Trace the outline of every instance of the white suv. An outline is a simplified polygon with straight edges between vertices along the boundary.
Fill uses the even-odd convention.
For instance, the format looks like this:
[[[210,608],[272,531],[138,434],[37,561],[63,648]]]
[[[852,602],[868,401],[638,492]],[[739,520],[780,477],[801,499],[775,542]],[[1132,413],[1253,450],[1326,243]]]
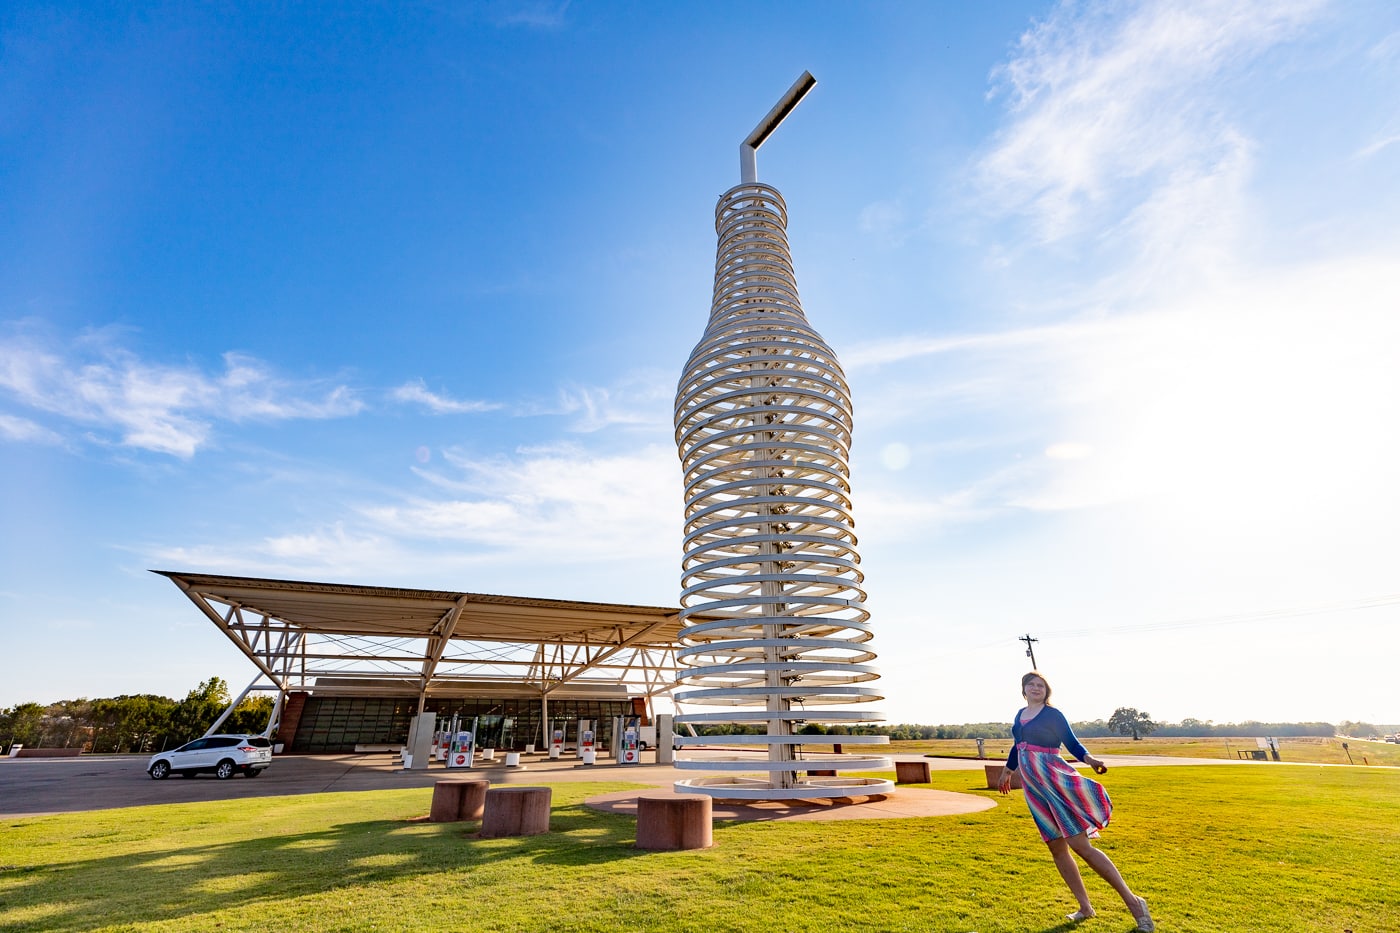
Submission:
[[[220,779],[227,779],[239,772],[250,778],[256,777],[271,763],[272,751],[270,740],[261,736],[237,735],[210,735],[195,740],[173,750],[156,754],[149,760],[146,770],[153,779],[162,780],[172,773],[188,776],[201,772],[210,772]]]

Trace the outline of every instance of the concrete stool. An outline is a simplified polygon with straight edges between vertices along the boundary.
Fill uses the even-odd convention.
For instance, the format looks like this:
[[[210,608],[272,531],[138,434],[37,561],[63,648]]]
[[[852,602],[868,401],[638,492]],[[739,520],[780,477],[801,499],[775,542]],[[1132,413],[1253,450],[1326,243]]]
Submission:
[[[549,832],[550,811],[552,796],[551,787],[508,786],[488,789],[485,795],[485,804],[480,835],[485,838],[494,837],[534,835]]]
[[[910,784],[929,783],[931,779],[930,766],[927,761],[896,761],[896,784]]]
[[[996,789],[999,785],[1004,765],[1000,764],[994,765],[984,765],[984,771],[986,776],[987,786],[990,789]],[[1017,771],[1011,773],[1011,782],[1010,787],[1013,789],[1022,789],[1021,774]]]
[[[686,795],[675,797],[638,797],[636,848],[650,850],[685,850],[712,847],[712,799],[705,795]]]
[[[429,821],[434,822],[473,821],[482,819],[485,799],[489,784],[487,780],[452,780],[435,782]]]

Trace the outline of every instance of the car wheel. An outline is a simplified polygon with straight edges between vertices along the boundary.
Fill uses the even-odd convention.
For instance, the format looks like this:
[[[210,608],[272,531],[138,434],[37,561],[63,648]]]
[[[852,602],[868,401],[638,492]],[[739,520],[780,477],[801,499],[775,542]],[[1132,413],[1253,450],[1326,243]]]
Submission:
[[[231,778],[236,772],[234,761],[225,759],[219,762],[214,771],[216,777],[221,780],[225,780]]]
[[[247,778],[257,778],[261,773],[263,769],[253,768],[244,772],[244,776]]]
[[[149,770],[150,777],[157,780],[165,779],[170,773],[171,769],[168,762],[161,760],[153,764]]]

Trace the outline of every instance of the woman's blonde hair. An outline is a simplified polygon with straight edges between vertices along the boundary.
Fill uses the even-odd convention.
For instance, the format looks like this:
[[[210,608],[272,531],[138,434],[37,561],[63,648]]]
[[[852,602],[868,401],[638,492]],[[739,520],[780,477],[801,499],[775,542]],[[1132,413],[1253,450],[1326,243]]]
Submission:
[[[1035,678],[1041,679],[1046,688],[1045,705],[1049,706],[1052,705],[1050,701],[1052,692],[1051,686],[1046,678],[1039,671],[1033,670],[1024,675],[1021,679],[1022,696],[1025,697],[1025,688],[1030,679]]]

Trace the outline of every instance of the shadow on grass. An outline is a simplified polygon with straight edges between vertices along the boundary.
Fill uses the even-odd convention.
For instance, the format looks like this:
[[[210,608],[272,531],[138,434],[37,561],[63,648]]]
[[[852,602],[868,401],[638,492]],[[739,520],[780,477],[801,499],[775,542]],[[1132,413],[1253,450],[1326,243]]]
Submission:
[[[417,820],[375,820],[336,824],[322,830],[281,836],[263,835],[238,842],[196,845],[23,868],[0,866],[0,932],[37,931],[64,933],[91,930],[96,916],[113,928],[197,917],[214,910],[252,909],[269,902],[438,875],[462,876],[515,859],[558,865],[599,865],[649,854],[633,848],[635,828],[627,818],[594,813],[577,804],[554,809],[548,835],[481,839],[479,822],[428,823]]]

